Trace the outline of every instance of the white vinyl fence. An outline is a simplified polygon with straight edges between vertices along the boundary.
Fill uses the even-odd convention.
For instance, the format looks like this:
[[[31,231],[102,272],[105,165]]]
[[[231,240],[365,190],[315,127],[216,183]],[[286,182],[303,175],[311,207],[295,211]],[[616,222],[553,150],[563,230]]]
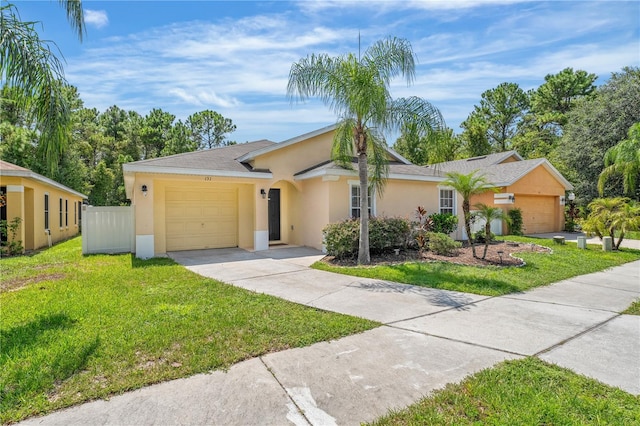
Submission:
[[[502,219],[494,219],[491,223],[491,232],[496,235],[502,235],[502,223],[503,223]],[[486,222],[484,219],[477,218],[471,225],[471,231],[474,235],[477,231],[484,230]]]
[[[107,253],[121,253],[134,252],[134,240],[134,207],[103,207],[83,206],[82,217],[82,250],[83,254]]]

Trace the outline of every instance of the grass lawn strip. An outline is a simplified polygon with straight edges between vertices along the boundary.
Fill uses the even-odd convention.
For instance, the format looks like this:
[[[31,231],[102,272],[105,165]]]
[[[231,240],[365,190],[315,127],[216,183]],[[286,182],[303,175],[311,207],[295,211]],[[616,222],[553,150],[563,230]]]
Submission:
[[[375,322],[314,309],[266,295],[257,294],[196,275],[169,259],[138,260],[129,255],[104,255],[82,256],[79,237],[29,257],[6,258],[0,261],[2,292],[0,296],[0,422],[7,423],[93,399],[102,398],[154,383],[228,367],[240,361],[267,353],[338,338],[370,329],[380,325]]]
[[[553,254],[527,252],[526,248],[516,256],[525,259],[526,265],[522,267],[479,267],[458,265],[444,262],[410,262],[405,264],[358,267],[342,267],[330,265],[324,262],[316,262],[312,267],[321,270],[362,277],[410,284],[427,287],[493,296],[501,295],[522,291],[556,282],[579,275],[600,271],[615,266],[640,259],[640,250],[626,249],[610,252],[603,252],[599,246],[591,245],[586,250],[582,250],[571,244],[561,245],[554,244],[553,240],[511,236],[507,236],[506,240],[527,243],[534,243],[549,247],[553,250]]]
[[[482,424],[505,425],[582,425],[590,424],[640,425],[640,398],[581,375],[531,357],[519,360],[507,361],[473,375],[458,384],[451,384],[403,410],[392,412],[370,424],[378,426],[393,425],[461,425]]]

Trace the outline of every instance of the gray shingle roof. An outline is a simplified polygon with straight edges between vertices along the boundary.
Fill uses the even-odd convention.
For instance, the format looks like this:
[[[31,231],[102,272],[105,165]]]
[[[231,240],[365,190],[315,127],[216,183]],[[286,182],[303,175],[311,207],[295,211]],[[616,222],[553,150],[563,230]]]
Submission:
[[[466,174],[470,173],[476,170],[484,169],[489,166],[498,164],[512,156],[516,156],[516,158],[520,160],[522,159],[516,151],[508,151],[504,152],[469,158],[467,159],[458,160],[434,164],[426,167],[432,167],[444,172],[451,172],[453,171]]]
[[[507,186],[516,182],[538,166],[542,165],[564,185],[566,189],[573,189],[572,185],[544,158],[524,160],[514,150],[500,153],[466,159],[434,164],[425,168],[430,168],[445,174],[451,172],[455,172],[466,174],[476,171],[480,174],[485,176],[489,182],[497,186]],[[521,160],[504,163],[500,163],[514,155]]]
[[[72,194],[84,199],[88,198],[87,196],[68,187],[58,182],[20,166],[1,160],[0,161],[0,176],[12,176],[32,179]]]
[[[248,168],[238,161],[236,159],[250,152],[275,144],[276,143],[268,140],[260,140],[246,143],[180,154],[128,163],[126,165],[135,166],[149,166],[163,168],[170,168],[235,172],[247,172]]]
[[[445,178],[444,173],[431,168],[424,167],[411,164],[406,164],[399,162],[391,162],[389,165],[389,174],[392,178],[393,175],[402,175],[407,177],[414,176],[417,178]],[[301,171],[295,174],[294,176],[298,176],[309,175],[315,172],[330,171],[335,171],[346,172],[350,171],[332,161],[328,161]],[[357,171],[357,162],[353,161],[353,171]]]

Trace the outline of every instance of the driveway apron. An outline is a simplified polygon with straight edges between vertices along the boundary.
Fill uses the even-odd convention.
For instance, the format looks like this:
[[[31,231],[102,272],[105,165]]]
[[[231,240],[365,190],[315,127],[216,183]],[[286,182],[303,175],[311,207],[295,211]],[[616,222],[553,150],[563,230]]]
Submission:
[[[101,401],[96,401],[23,422],[29,424],[250,424],[348,425],[373,420],[393,409],[402,408],[435,390],[504,360],[533,355],[635,394],[640,394],[640,318],[618,314],[640,296],[640,261],[522,293],[499,297],[488,297],[341,275],[310,269],[310,265],[324,256],[313,249],[288,247],[253,253],[238,249],[208,250],[171,253],[172,258],[194,272],[253,291],[272,295],[317,308],[362,317],[384,323],[379,328],[337,340],[270,354],[236,364],[227,372],[215,372],[163,383]]]

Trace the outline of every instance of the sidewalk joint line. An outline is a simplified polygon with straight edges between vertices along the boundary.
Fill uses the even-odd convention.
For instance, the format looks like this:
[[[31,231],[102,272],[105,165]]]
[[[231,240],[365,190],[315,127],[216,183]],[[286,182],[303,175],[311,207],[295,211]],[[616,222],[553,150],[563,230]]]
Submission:
[[[507,353],[513,355],[525,357],[530,356],[530,355],[504,349],[484,345],[467,341],[439,335],[433,334],[427,332],[409,329],[401,327],[395,326],[385,325],[391,328],[415,333],[427,336],[441,339],[464,344],[471,346]]]
[[[287,397],[294,405],[300,414],[310,426],[314,424],[307,418],[305,413],[293,398],[288,391],[284,385],[282,384],[273,371],[265,362],[262,356],[258,356],[260,361],[278,384],[285,393]]]
[[[214,278],[214,279],[231,284],[236,281],[251,280],[282,275],[294,273],[305,271],[305,269],[299,269],[301,270],[288,271],[278,272],[266,274],[262,274],[257,276],[242,278],[237,278],[232,280],[224,281],[220,279]],[[303,268],[305,267],[300,267]]]
[[[537,357],[552,350],[576,339],[582,336],[603,326],[614,319],[622,316],[619,313],[603,321],[594,325],[575,335],[567,338],[551,346],[536,353],[531,356]]]
[[[551,301],[537,300],[522,298],[510,297],[510,295],[505,295],[500,297],[507,299],[535,303],[549,304],[552,305],[568,307],[581,309],[585,309],[595,311],[605,312],[612,313],[616,313],[618,312],[606,309],[591,307],[572,304],[567,303],[563,303]]]
[[[386,325],[392,326],[395,324],[416,319],[418,319],[434,315],[453,310],[462,310],[459,308],[463,308],[467,306],[473,305],[477,303],[496,298],[502,296],[487,296],[485,298],[473,301],[456,306],[452,306],[444,309],[433,312],[423,314],[412,317],[405,318],[397,320],[394,320],[383,324]]]
[[[640,290],[631,290],[613,287],[610,287],[597,284],[593,283],[589,283],[578,281],[581,276],[577,276],[566,280],[567,281],[571,281],[577,284],[584,285],[606,289],[608,289],[627,292],[636,294],[636,295],[640,294]]]

